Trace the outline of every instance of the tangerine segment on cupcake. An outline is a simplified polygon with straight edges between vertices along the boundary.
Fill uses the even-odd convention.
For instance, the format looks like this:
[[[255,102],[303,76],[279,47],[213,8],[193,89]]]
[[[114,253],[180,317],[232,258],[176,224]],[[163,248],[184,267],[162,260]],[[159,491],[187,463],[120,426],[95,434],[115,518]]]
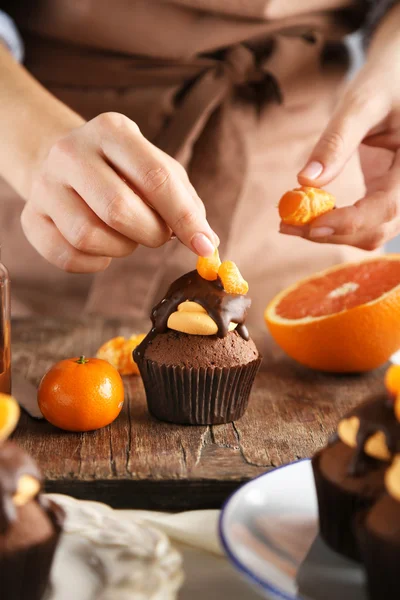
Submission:
[[[323,189],[306,186],[301,186],[285,193],[280,200],[278,208],[282,222],[288,225],[295,226],[303,226],[312,222],[312,221],[335,208],[335,197]]]
[[[218,277],[218,272],[221,262],[219,255],[219,251],[216,247],[214,253],[212,257],[199,257],[197,261],[197,270],[200,276],[205,279],[209,281],[215,281]]]
[[[231,261],[227,261],[221,262],[219,255],[218,249],[215,249],[213,256],[209,258],[199,257],[197,263],[197,271],[200,276],[208,281],[214,281],[219,278],[221,281],[224,289],[227,293],[243,295],[247,294],[249,287],[247,283],[242,276],[236,264]]]

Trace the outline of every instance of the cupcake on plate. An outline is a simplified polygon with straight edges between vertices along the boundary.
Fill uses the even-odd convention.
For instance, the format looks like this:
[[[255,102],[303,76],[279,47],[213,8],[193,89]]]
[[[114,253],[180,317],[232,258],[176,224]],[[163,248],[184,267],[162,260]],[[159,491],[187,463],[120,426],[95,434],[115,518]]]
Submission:
[[[0,433],[0,463],[0,596],[2,600],[42,600],[48,583],[50,570],[64,519],[64,511],[56,504],[47,500],[40,495],[41,485],[41,476],[35,461],[13,442],[5,441]],[[4,413],[3,406],[7,412],[14,402],[17,408],[17,404],[11,397],[1,396],[0,401],[0,413]],[[15,411],[15,407],[10,410]]]
[[[349,558],[359,561],[360,555],[353,525],[357,513],[372,506],[384,492],[384,481],[385,473],[395,453],[400,452],[400,423],[395,411],[392,395],[388,391],[377,397],[371,398],[353,410],[339,422],[337,433],[328,445],[313,457],[312,464],[318,500],[320,531],[322,537],[331,548]]]
[[[400,581],[399,576],[400,554],[400,455],[397,455],[385,475],[385,482],[386,492],[370,510],[359,515],[356,522],[356,531],[361,554],[366,570],[369,596],[371,600],[395,599],[400,597]]]
[[[171,285],[166,295],[152,311],[152,329],[134,352],[134,360],[138,365],[143,381],[150,413],[161,420],[181,424],[220,424],[239,419],[246,410],[252,385],[260,364],[261,358],[254,343],[250,338],[244,322],[251,302],[247,295],[248,287],[233,262],[227,261],[221,264],[217,252],[212,259],[199,259],[197,269],[182,276]]]

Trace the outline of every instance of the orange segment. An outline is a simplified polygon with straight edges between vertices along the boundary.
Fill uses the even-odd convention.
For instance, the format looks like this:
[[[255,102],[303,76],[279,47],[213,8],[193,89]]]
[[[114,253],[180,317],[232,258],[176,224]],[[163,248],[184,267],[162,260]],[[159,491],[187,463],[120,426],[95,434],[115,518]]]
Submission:
[[[12,433],[16,427],[19,419],[20,413],[20,409],[18,404],[14,397],[7,394],[0,393],[0,442],[6,440]]]
[[[133,351],[141,342],[145,336],[144,334],[130,336],[132,338],[127,339],[122,336],[115,337],[108,341],[100,347],[96,354],[96,357],[106,361],[116,368],[121,375],[130,375],[132,374],[139,375],[139,370],[133,358]]]
[[[98,350],[95,356],[100,359],[105,360],[108,362],[118,370],[118,366],[120,362],[122,353],[126,339],[122,336],[117,337],[113,338],[103,344]]]
[[[141,343],[145,336],[144,334],[140,334],[131,337],[130,339],[126,340],[120,358],[118,369],[121,375],[140,375],[139,370],[137,365],[133,358],[133,352],[136,347]]]
[[[209,281],[215,281],[218,276],[218,270],[221,264],[218,249],[216,248],[212,257],[207,258],[205,257],[199,257],[197,263],[197,271],[202,278]]]
[[[222,282],[225,291],[231,294],[236,294],[245,295],[248,291],[249,287],[247,282],[243,278],[238,268],[234,262],[230,261],[224,261],[220,266],[218,271],[218,275]]]
[[[400,365],[393,365],[386,370],[385,379],[385,385],[388,391],[391,395],[396,396],[400,395]]]
[[[331,194],[324,190],[311,187],[303,186],[290,191],[283,195],[279,203],[279,214],[283,223],[288,225],[301,226],[309,223],[318,217],[332,210],[335,206],[335,198]]]
[[[276,296],[266,308],[265,319],[272,336],[287,354],[303,365],[316,369],[333,372],[361,372],[375,368],[385,363],[400,346],[400,255],[386,255],[359,263],[342,265],[324,271],[299,282]],[[395,385],[394,380],[390,379],[388,385]]]

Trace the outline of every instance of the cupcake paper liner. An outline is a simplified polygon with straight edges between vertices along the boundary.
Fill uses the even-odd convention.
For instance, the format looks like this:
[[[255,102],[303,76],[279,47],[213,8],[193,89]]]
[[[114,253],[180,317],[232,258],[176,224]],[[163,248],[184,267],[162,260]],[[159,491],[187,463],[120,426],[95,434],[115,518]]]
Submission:
[[[367,509],[373,505],[377,498],[349,492],[341,488],[324,477],[321,472],[319,466],[319,453],[312,460],[312,464],[318,501],[320,532],[321,536],[330,547],[337,552],[360,563],[361,558],[357,540],[355,535],[354,526],[355,519],[358,512]]]
[[[227,423],[239,419],[246,410],[251,389],[261,361],[261,357],[244,365],[220,368],[216,367],[198,368],[193,368],[171,365],[161,365],[153,361],[144,359],[139,366],[146,393],[148,408],[151,414],[160,420],[178,424],[199,425]]]
[[[397,545],[386,540],[382,539],[366,528],[365,523],[365,518],[368,511],[364,511],[357,516],[355,523],[355,531],[362,559],[366,570],[367,576],[368,596],[370,600],[379,600],[399,598],[400,594],[399,563],[400,551],[400,544]]]
[[[11,551],[7,550],[0,555],[0,596],[2,600],[43,600],[49,580],[50,572],[55,552],[61,532],[65,513],[59,506],[50,501],[46,501],[44,508],[52,521],[55,529],[54,533],[48,540],[27,548]]]

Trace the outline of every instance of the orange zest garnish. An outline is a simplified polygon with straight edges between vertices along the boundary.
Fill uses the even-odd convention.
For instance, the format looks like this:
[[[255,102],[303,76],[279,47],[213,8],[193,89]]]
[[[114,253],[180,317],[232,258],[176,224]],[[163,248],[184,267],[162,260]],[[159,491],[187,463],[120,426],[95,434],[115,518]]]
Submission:
[[[318,217],[332,210],[335,206],[335,198],[331,194],[324,190],[317,188],[303,186],[287,192],[282,197],[279,203],[279,214],[283,223],[288,225],[299,226],[308,224]]]
[[[238,268],[234,262],[230,261],[224,261],[220,266],[218,271],[218,275],[222,282],[225,291],[231,294],[236,294],[245,295],[248,291],[249,287],[247,282],[243,278]]]
[[[207,258],[205,257],[199,257],[197,263],[197,271],[202,278],[208,281],[215,281],[218,276],[218,270],[221,264],[218,249],[216,248],[212,257]]]
[[[145,336],[143,333],[138,335],[134,335],[127,339],[122,336],[119,336],[111,339],[101,346],[97,352],[96,357],[107,361],[115,367],[121,375],[139,375],[139,369],[133,358],[133,351],[141,342]]]
[[[19,405],[15,399],[15,398],[7,394],[0,393],[0,441],[5,441],[12,433],[17,425],[19,418],[20,414],[20,410]]]

